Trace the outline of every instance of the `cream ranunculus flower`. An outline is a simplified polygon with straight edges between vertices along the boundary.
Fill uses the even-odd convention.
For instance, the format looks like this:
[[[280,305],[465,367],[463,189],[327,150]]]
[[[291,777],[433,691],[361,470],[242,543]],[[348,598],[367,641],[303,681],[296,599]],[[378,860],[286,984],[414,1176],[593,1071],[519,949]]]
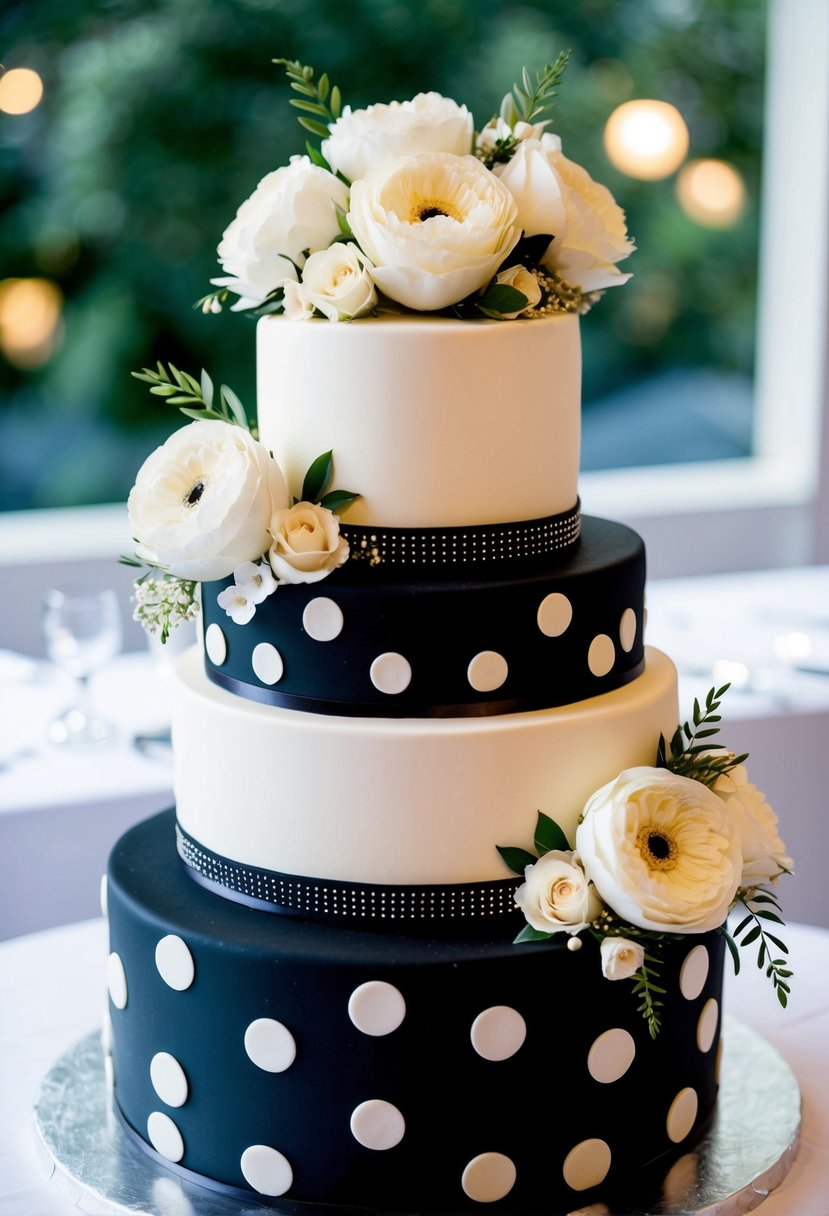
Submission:
[[[345,538],[339,536],[339,520],[333,512],[317,504],[300,502],[291,507],[277,511],[270,523],[270,530],[273,540],[269,553],[271,567],[278,583],[311,583],[322,579],[348,559],[349,547]]]
[[[244,428],[217,420],[197,420],[179,430],[149,456],[140,469],[128,500],[128,511],[139,558],[182,579],[209,581],[224,578],[243,562],[258,559],[272,543],[268,528],[274,512],[286,506],[290,498],[281,470],[263,445],[257,442]]]
[[[514,201],[507,188],[474,157],[424,153],[399,159],[353,183],[348,220],[357,241],[374,266],[373,277],[378,288],[392,300],[418,311],[434,311],[453,305],[488,283],[520,237]]]
[[[303,267],[306,251],[324,250],[340,233],[335,204],[345,210],[348,205],[348,188],[335,175],[311,163],[307,156],[293,156],[288,165],[279,168],[262,179],[254,192],[240,207],[235,218],[225,231],[217,254],[227,276],[211,280],[214,284],[226,287],[241,297],[233,306],[234,310],[259,306],[274,289],[297,277],[295,266]]]
[[[739,835],[720,798],[703,784],[659,768],[641,767],[628,769],[592,795],[587,801],[576,835],[576,846],[583,864],[603,901],[621,918],[640,928],[668,932],[703,932],[722,925],[741,881],[742,859]]]
[[[467,108],[435,92],[419,94],[409,101],[378,104],[354,111],[346,106],[341,116],[330,128],[330,136],[322,143],[322,152],[334,171],[339,172],[352,182],[400,157],[425,152],[441,152],[463,155],[471,151],[473,120]]]
[[[524,294],[527,298],[527,302],[524,308],[512,313],[502,313],[502,318],[506,320],[517,318],[526,312],[530,312],[539,302],[541,298],[541,289],[535,275],[520,263],[499,272],[495,279],[495,283],[511,286]]]
[[[552,850],[540,856],[537,862],[525,868],[525,881],[515,892],[515,903],[521,908],[528,923],[537,930],[549,933],[564,931],[571,934],[578,933],[597,917],[601,909],[601,904],[578,859],[572,852]]]
[[[621,980],[631,978],[643,965],[645,952],[642,945],[622,937],[604,937],[601,943],[600,950],[603,976],[610,980]]]
[[[377,295],[371,275],[370,263],[353,243],[344,244],[339,241],[327,249],[310,255],[303,269],[301,283],[292,289],[291,295],[286,291],[285,314],[291,319],[304,319],[316,309],[332,322],[351,319],[371,311],[377,303]],[[299,302],[299,309],[295,308],[294,301]]]
[[[775,879],[783,872],[793,872],[794,864],[778,831],[778,818],[756,786],[749,782],[746,767],[739,765],[717,779],[712,789],[723,801],[727,813],[734,823],[741,840],[743,863],[741,886],[750,887]]]

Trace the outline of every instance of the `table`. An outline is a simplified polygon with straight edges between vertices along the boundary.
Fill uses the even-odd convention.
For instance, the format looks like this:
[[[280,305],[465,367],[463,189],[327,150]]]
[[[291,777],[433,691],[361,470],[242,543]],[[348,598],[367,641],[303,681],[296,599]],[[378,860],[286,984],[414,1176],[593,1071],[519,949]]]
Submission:
[[[38,1153],[31,1111],[41,1078],[60,1054],[100,1023],[105,1004],[106,925],[99,919],[34,934],[0,944],[0,1215],[9,1216],[66,1216],[73,1209],[57,1187],[47,1179]],[[804,1099],[802,1143],[797,1161],[784,1183],[761,1207],[762,1216],[826,1216],[829,1206],[829,991],[829,930],[791,925],[785,930],[796,972],[793,1000],[787,1012],[780,1009],[765,978],[751,966],[748,952],[739,978],[727,980],[726,1009],[760,1032],[781,1051],[799,1077]]]

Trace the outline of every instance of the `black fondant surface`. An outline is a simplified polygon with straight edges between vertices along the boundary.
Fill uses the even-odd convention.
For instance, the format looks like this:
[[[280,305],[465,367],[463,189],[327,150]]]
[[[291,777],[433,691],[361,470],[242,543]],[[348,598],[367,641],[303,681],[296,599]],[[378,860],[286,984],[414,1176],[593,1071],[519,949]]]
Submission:
[[[469,937],[407,937],[403,931],[369,932],[330,928],[262,913],[215,897],[188,879],[175,854],[174,816],[170,811],[132,829],[112,853],[109,875],[110,946],[123,962],[128,990],[124,1009],[111,1006],[117,1102],[127,1122],[145,1138],[148,1114],[159,1110],[173,1119],[185,1142],[181,1167],[245,1189],[240,1155],[254,1143],[274,1147],[290,1161],[294,1183],[281,1200],[357,1207],[383,1214],[469,1212],[482,1206],[465,1195],[460,1182],[466,1165],[481,1153],[502,1152],[516,1165],[516,1183],[507,1198],[485,1205],[495,1212],[569,1211],[635,1185],[640,1168],[675,1147],[666,1132],[667,1111],[680,1090],[692,1086],[699,1098],[698,1128],[714,1105],[716,1041],[705,1054],[696,1045],[697,1024],[706,1001],[721,998],[722,939],[714,933],[669,945],[661,978],[666,991],[662,1034],[651,1041],[628,982],[603,979],[597,945],[589,940],[574,954],[562,942],[513,946],[503,931]],[[349,998],[356,987],[373,979],[395,985],[406,1001],[406,1016],[394,1032],[377,1037],[360,1032],[348,1017]],[[514,1008],[526,1022],[526,1041],[511,1059],[493,1062],[475,1053],[469,1032],[479,1013],[500,1004]],[[244,1051],[245,1029],[262,1016],[283,1022],[296,1040],[296,1059],[285,1072],[269,1073],[255,1066]],[[371,1098],[393,1103],[405,1118],[405,1135],[396,1147],[383,1151],[364,1148],[351,1133],[353,1109]],[[594,1080],[587,1069],[588,1051],[598,1035],[612,1028],[626,1029],[636,1042],[635,1060],[622,1078],[608,1085]],[[613,1157],[606,1184],[576,1193],[563,1182],[562,1165],[573,1146],[595,1137],[606,1141]],[[167,987],[155,965],[155,944],[168,933],[182,937],[194,959],[195,979],[184,992]],[[172,1053],[189,1079],[188,1101],[176,1109],[163,1104],[150,1083],[150,1060],[160,1051]],[[705,987],[693,1001],[680,995],[678,976],[683,959],[702,941],[712,962]]]
[[[565,554],[538,562],[500,562],[459,577],[450,569],[429,579],[408,577],[405,571],[350,561],[318,583],[282,586],[258,607],[252,621],[237,626],[217,604],[217,596],[233,579],[203,587],[203,626],[218,625],[227,641],[225,661],[218,665],[205,658],[208,677],[243,697],[315,712],[387,716],[459,716],[513,712],[568,704],[621,687],[641,672],[643,660],[644,545],[638,535],[623,525],[583,516],[581,541]],[[303,628],[304,608],[318,596],[332,599],[343,612],[343,629],[333,641],[316,641]],[[369,672],[375,658],[390,651],[404,656],[411,666],[411,682],[401,693],[389,694],[374,686]],[[504,657],[509,673],[498,688],[476,692],[467,676],[471,659],[488,650]],[[564,594],[572,605],[572,621],[560,636],[546,636],[538,626],[538,610],[546,595]],[[284,671],[277,683],[269,686],[257,678],[251,661],[255,647],[270,643],[281,656]],[[587,661],[592,641],[605,634],[614,644],[615,659],[606,674],[594,675]],[[635,613],[636,629],[632,646],[626,652],[620,640],[620,623],[627,609]]]

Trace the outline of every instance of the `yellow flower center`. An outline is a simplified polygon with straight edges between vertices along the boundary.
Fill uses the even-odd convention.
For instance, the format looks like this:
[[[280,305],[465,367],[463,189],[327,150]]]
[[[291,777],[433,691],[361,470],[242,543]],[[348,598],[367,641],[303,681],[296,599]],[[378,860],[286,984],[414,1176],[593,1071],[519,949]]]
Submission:
[[[463,222],[464,216],[453,204],[442,199],[432,198],[415,198],[412,203],[409,216],[409,223],[424,222],[432,218],[442,216],[451,218],[458,222]]]
[[[678,863],[677,857],[678,851],[676,842],[662,832],[654,829],[650,825],[646,825],[641,828],[637,838],[637,842],[640,854],[649,869],[666,871],[675,868]]]

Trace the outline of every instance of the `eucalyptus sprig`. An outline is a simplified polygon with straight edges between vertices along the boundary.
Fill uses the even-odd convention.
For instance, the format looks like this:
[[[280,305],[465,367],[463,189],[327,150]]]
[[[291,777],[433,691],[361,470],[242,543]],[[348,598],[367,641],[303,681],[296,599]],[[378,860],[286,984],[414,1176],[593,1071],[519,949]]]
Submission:
[[[677,774],[696,780],[709,787],[713,786],[719,778],[743,763],[748,757],[747,753],[736,755],[728,751],[723,744],[710,741],[719,733],[721,717],[718,711],[723,697],[730,687],[728,683],[717,689],[709,689],[703,708],[695,697],[692,716],[693,728],[687,721],[677,727],[668,746],[662,734],[659,739],[656,764]]]
[[[771,981],[778,1000],[782,1007],[786,1009],[790,992],[789,980],[793,974],[787,957],[788,948],[784,941],[768,929],[768,922],[784,926],[779,903],[775,894],[766,887],[738,890],[734,906],[740,906],[747,912],[745,916],[730,934],[726,925],[720,929],[733,959],[735,975],[740,971],[740,956],[738,947],[748,947],[759,941],[757,965]]]
[[[553,64],[546,65],[536,73],[535,83],[532,82],[528,69],[523,67],[521,82],[514,85],[511,94],[506,95],[509,100],[508,113],[502,112],[502,116],[513,128],[518,121],[532,123],[536,122],[540,115],[554,106],[557,89],[561,82],[572,53],[568,50],[560,53]]]
[[[141,372],[131,372],[133,377],[152,386],[148,389],[152,395],[164,398],[168,404],[177,405],[185,416],[198,420],[205,419],[219,420],[243,427],[256,437],[256,427],[254,422],[248,418],[241,401],[232,389],[222,384],[216,397],[212,380],[206,371],[202,370],[200,380],[178,369],[170,362],[167,369],[160,360],[155,369],[143,368]]]
[[[301,96],[290,99],[290,104],[302,112],[298,118],[300,125],[312,134],[326,139],[329,134],[329,125],[340,117],[342,110],[341,92],[337,86],[331,86],[328,75],[325,73],[315,82],[315,71],[311,66],[301,64],[299,60],[292,61],[280,58],[272,61],[277,65],[284,68],[292,89]]]

